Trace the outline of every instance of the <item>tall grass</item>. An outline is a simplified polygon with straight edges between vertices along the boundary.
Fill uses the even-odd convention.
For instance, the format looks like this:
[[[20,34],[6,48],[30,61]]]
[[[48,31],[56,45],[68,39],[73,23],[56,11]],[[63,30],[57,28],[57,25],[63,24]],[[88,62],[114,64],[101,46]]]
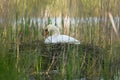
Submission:
[[[44,80],[48,79],[55,80],[72,80],[76,79],[97,80],[101,79],[108,80],[112,80],[114,79],[119,80],[120,78],[120,73],[119,69],[120,57],[119,51],[120,47],[118,38],[115,34],[107,15],[107,21],[105,22],[103,21],[106,20],[106,16],[100,16],[100,20],[102,17],[105,20],[101,21],[96,22],[92,21],[90,24],[90,22],[86,20],[85,23],[79,22],[80,23],[74,25],[70,25],[69,35],[74,37],[81,41],[81,45],[61,44],[44,44],[44,28],[42,28],[43,26],[47,24],[41,24],[40,27],[36,21],[35,25],[31,20],[31,17],[25,14],[18,14],[16,13],[15,19],[12,21],[15,21],[15,27],[13,27],[13,23],[6,22],[0,23],[0,79],[3,80]],[[23,19],[22,19],[20,24],[19,22],[20,17],[21,19],[21,15],[24,15]],[[64,27],[62,22],[62,28],[61,33],[64,33]],[[43,20],[45,20],[44,19],[43,15],[41,19]],[[86,18],[90,19],[89,16]],[[41,11],[41,14],[45,14],[43,13]]]
[[[82,36],[83,40],[81,40],[81,44],[80,46],[76,45],[62,44],[58,44],[57,46],[53,45],[49,45],[45,46],[44,41],[38,38],[38,33],[44,37],[43,33],[40,34],[37,27],[31,29],[31,28],[27,26],[27,25],[31,24],[26,22],[24,26],[23,27],[23,23],[22,23],[15,27],[17,28],[15,33],[12,26],[9,27],[5,30],[1,30],[1,49],[1,61],[1,79],[26,79],[24,80],[31,79],[37,79],[35,80],[44,79],[68,79],[66,80],[75,79],[85,78],[88,79],[93,79],[102,78],[106,80],[107,79],[114,79],[119,71],[119,50],[118,52],[119,48],[118,42],[116,45],[116,41],[108,42],[110,38],[106,38],[107,34],[106,35],[102,33],[102,31],[99,32],[98,28],[95,24],[95,28],[93,25],[88,27],[88,26],[84,24],[84,27],[80,28],[80,31],[82,31]],[[55,69],[56,71],[57,69],[57,73],[52,72],[54,73],[52,75],[51,71]],[[55,60],[53,60],[53,56],[55,56]],[[39,39],[39,42],[35,41]],[[19,51],[17,51],[17,48],[19,48]],[[46,74],[46,71],[48,71],[48,74]],[[77,34],[78,38],[79,40],[79,36]],[[20,30],[17,29],[21,28],[20,29]]]

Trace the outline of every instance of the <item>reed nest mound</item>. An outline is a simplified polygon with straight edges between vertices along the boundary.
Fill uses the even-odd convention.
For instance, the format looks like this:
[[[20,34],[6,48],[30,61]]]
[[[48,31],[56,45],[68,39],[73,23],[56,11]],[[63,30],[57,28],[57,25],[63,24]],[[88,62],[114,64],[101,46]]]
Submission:
[[[46,44],[41,40],[37,40],[35,41],[27,42],[23,42],[19,45],[20,49],[20,51],[22,51],[27,50],[25,49],[32,50],[37,49],[44,53],[47,53],[48,51],[48,54],[52,53],[56,53],[57,55],[56,50],[59,54],[59,51],[61,53],[64,49],[65,52],[69,50],[71,48],[76,49],[79,53],[79,51],[82,52],[80,51],[81,49],[83,53],[84,52],[88,53],[92,52],[97,53],[101,53],[103,49],[103,48],[100,47],[92,44],[73,44],[63,43],[59,43],[53,44],[55,43]]]
[[[75,54],[73,55],[78,56],[80,57],[85,56],[86,60],[86,64],[88,60],[87,58],[89,58],[86,56],[89,56],[91,60],[91,61],[95,59],[102,59],[104,54],[106,50],[98,46],[97,46],[90,44],[79,44],[75,45],[77,44],[60,43],[55,44],[51,43],[52,44],[46,44],[42,41],[41,40],[37,40],[35,41],[28,42],[24,43],[21,43],[19,47],[20,52],[23,52],[27,50],[32,51],[32,50],[36,50],[36,54],[39,56],[44,56],[42,57],[49,59],[50,61],[53,57],[54,55],[56,60],[56,61],[63,58],[63,54],[65,54],[65,56],[71,56],[68,54]]]
[[[46,71],[48,71],[48,74],[52,74],[52,76],[55,71],[55,74],[57,69],[57,74],[59,70],[58,70],[61,65],[60,65],[65,59],[65,63],[66,62],[72,61],[71,60],[74,55],[75,62],[76,60],[77,62],[82,65],[81,67],[80,65],[81,69],[81,74],[82,72],[81,76],[84,75],[86,75],[87,71],[87,67],[91,65],[96,71],[96,73],[101,66],[104,70],[104,65],[106,54],[109,50],[107,50],[98,46],[90,44],[76,44],[78,45],[74,44],[63,43],[51,44],[46,44],[42,41],[44,40],[35,40],[37,41],[23,42],[19,45],[19,50],[20,54],[19,55],[23,54],[24,53],[25,55],[25,51],[29,51],[30,53],[26,55],[33,54],[32,52],[34,52],[37,57],[38,59],[38,57],[42,57],[42,68],[40,73],[38,74],[41,75],[46,74]],[[110,65],[112,71],[112,66],[114,70],[114,65],[118,63],[116,62],[112,62],[108,65]],[[81,63],[81,60],[80,63],[78,60],[79,60],[84,59]],[[10,53],[12,51],[14,51],[10,49]],[[51,63],[52,65],[50,68]],[[55,61],[54,62],[54,63],[51,62]],[[49,67],[49,72],[48,70]],[[80,59],[78,58],[82,58]],[[33,76],[35,76],[34,74]]]

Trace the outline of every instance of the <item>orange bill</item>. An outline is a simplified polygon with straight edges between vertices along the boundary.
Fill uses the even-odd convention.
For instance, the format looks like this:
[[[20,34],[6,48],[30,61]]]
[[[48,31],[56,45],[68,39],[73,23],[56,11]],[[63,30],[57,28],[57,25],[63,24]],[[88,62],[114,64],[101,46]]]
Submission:
[[[45,29],[45,37],[47,37],[49,33],[48,29]]]

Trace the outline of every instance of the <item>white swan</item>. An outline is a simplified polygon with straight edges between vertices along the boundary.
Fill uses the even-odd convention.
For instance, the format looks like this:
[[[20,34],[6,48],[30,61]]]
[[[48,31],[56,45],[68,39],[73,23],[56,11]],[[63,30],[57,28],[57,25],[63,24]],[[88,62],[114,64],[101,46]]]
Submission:
[[[72,37],[65,35],[60,35],[59,29],[55,26],[51,24],[50,24],[46,27],[45,32],[46,37],[48,35],[50,30],[54,31],[54,34],[53,35],[48,37],[48,38],[45,39],[45,43],[65,43],[76,44],[80,44],[80,42],[76,39],[75,39]]]

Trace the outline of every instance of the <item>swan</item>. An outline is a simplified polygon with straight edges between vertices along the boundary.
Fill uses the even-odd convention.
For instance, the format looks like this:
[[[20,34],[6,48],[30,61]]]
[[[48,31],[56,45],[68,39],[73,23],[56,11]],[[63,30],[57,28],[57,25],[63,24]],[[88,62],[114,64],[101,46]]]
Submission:
[[[48,43],[46,44],[51,43],[65,43],[76,44],[80,44],[80,42],[76,39],[72,37],[65,35],[60,35],[59,28],[58,28],[55,26],[51,24],[50,24],[46,27],[45,32],[45,36],[48,36],[50,30],[51,30],[55,33],[53,35],[48,37],[45,39],[45,43]]]

